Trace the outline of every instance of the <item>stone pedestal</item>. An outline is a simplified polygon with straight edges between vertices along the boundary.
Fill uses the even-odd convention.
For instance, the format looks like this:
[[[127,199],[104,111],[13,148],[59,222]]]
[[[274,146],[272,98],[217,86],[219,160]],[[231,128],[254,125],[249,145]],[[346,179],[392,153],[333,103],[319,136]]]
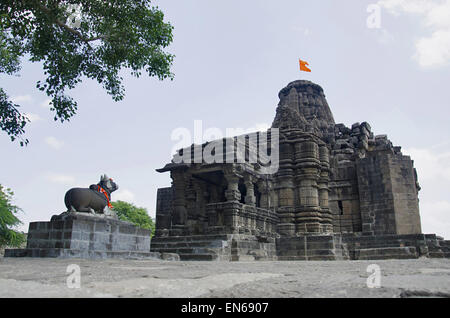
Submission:
[[[156,258],[160,256],[156,253],[150,253],[150,230],[142,229],[130,223],[118,220],[117,218],[75,212],[73,213],[64,213],[58,216],[54,216],[50,222],[36,222],[30,223],[28,235],[27,247],[24,249],[11,249],[5,251],[5,257],[52,257],[75,258]]]

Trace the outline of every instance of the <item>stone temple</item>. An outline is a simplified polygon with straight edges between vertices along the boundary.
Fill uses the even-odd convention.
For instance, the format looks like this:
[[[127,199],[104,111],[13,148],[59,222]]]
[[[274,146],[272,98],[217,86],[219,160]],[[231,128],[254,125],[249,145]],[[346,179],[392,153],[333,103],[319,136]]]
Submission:
[[[275,127],[278,128],[279,149],[270,148],[267,153],[279,150],[279,168],[272,173],[267,173],[261,164],[240,160],[207,162],[203,160],[178,162],[173,161],[157,172],[170,172],[172,187],[158,190],[156,221],[156,235],[151,244],[151,250],[157,252],[178,253],[183,260],[317,260],[437,257],[450,257],[450,243],[433,234],[422,234],[418,200],[419,185],[416,171],[411,158],[402,154],[401,147],[394,147],[386,135],[374,136],[367,122],[353,124],[351,128],[335,122],[322,87],[309,81],[299,80],[286,85],[279,93],[280,100],[271,129],[263,134],[273,141]],[[247,158],[252,147],[249,136],[227,140],[228,144],[244,146]],[[176,156],[195,153],[195,149],[204,150],[210,143],[180,150]],[[231,152],[225,145],[221,152],[212,151],[224,158]],[[261,140],[257,139],[256,147],[261,146]]]

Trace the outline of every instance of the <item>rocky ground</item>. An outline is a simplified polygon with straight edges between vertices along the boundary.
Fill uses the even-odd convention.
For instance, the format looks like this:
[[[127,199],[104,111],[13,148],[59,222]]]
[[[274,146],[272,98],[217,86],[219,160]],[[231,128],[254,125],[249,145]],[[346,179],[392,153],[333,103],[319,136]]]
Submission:
[[[288,262],[174,262],[151,260],[92,260],[62,259],[0,258],[0,297],[178,297],[182,298],[197,297],[222,297],[226,298],[241,297],[257,297],[403,297],[407,296],[432,297],[450,297],[450,259],[393,260],[377,261]],[[78,265],[81,272],[81,289],[69,289],[66,282],[70,274],[66,270],[71,263]],[[377,264],[381,270],[381,288],[368,288],[366,282],[371,273],[367,273],[367,267],[372,264]]]

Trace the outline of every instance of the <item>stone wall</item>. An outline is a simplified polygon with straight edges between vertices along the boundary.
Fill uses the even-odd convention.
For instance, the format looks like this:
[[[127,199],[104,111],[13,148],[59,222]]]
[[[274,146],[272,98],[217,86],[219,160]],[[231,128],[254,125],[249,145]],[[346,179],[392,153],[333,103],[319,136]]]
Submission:
[[[27,246],[25,249],[16,249],[6,250],[5,256],[16,257],[70,257],[93,258],[101,258],[135,256],[149,256],[150,246],[150,230],[142,229],[135,226],[133,224],[102,216],[93,216],[82,213],[71,213],[63,216],[55,217],[49,222],[36,222],[30,223],[28,235]]]
[[[369,152],[367,158],[361,159],[357,161],[357,170],[363,233],[368,235],[399,234],[417,234],[421,233],[420,219],[417,195],[417,185],[413,165],[411,159],[398,153],[394,153],[389,150],[380,150],[378,151]]]
[[[332,180],[330,183],[330,208],[334,216],[333,223],[334,233],[346,233],[361,232],[361,219],[359,197],[356,169],[354,162],[339,163],[335,167]]]
[[[301,235],[296,237],[282,237],[276,240],[278,260],[344,260],[349,259],[348,253],[335,235],[306,236],[301,236]]]
[[[158,189],[157,194],[156,217],[156,228],[155,232],[156,236],[161,236],[168,235],[167,231],[170,229],[171,223],[171,218],[173,206],[173,189],[170,187],[166,188],[162,188]]]
[[[275,235],[278,222],[278,218],[275,212],[268,210],[247,205],[237,202],[226,202],[222,203],[207,204],[207,218],[208,222],[207,231],[208,234],[247,234],[270,237]]]
[[[357,168],[358,182],[362,223],[362,232],[367,235],[396,234],[395,214],[389,163],[390,161],[388,151],[380,151],[378,152],[371,152],[368,157],[357,161]]]
[[[418,193],[416,175],[413,166],[413,161],[407,156],[393,155],[390,162],[392,188],[394,199],[394,203],[396,227],[397,234],[415,234],[422,233],[418,199]]]
[[[276,260],[277,258],[275,242],[275,238],[264,238],[253,235],[239,234],[214,234],[212,235],[178,236],[179,237],[157,237],[152,240],[151,250],[154,252],[165,253],[175,253],[179,254],[181,260],[208,261],[243,261],[266,260]]]
[[[356,174],[356,165],[355,163],[358,158],[364,157],[369,148],[369,144],[373,137],[370,125],[366,122],[358,123],[353,124],[350,129],[343,124],[336,124],[334,127],[334,136],[329,144],[331,148],[331,158],[330,162],[331,166],[330,185],[330,208],[334,217],[333,223],[334,233],[354,233],[361,232],[362,228],[358,186],[358,180]]]

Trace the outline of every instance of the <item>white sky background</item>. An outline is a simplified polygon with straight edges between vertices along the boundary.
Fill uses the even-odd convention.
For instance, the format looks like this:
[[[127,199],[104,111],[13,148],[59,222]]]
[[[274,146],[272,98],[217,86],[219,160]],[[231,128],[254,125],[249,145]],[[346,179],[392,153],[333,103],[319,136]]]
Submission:
[[[448,125],[450,116],[450,1],[381,0],[381,29],[367,29],[367,6],[377,1],[348,0],[344,1],[256,0],[236,1],[186,0],[155,1],[174,26],[175,39],[170,51],[176,55],[174,67],[175,80],[162,82],[149,78],[135,79],[124,73],[127,96],[123,102],[115,103],[96,82],[87,80],[70,94],[79,102],[79,112],[70,123],[62,124],[53,121],[53,115],[48,109],[48,97],[35,88],[36,81],[44,79],[40,64],[25,63],[19,77],[0,76],[0,84],[14,100],[21,104],[32,120],[27,129],[30,145],[24,149],[11,142],[4,133],[0,134],[0,183],[14,189],[17,205],[24,209],[22,230],[27,230],[28,222],[49,220],[51,216],[65,211],[64,194],[72,186],[86,187],[97,182],[101,174],[106,173],[118,182],[121,190],[113,195],[113,200],[124,199],[147,208],[153,217],[155,212],[157,188],[170,186],[170,176],[154,171],[170,161],[172,148],[176,142],[171,140],[171,132],[180,126],[193,130],[194,120],[203,120],[204,129],[216,127],[225,132],[226,128],[248,128],[272,123],[278,101],[278,91],[290,82],[301,78],[314,81],[323,87],[337,123],[342,122],[349,126],[353,123],[368,121],[376,134],[387,134],[394,144],[402,146],[404,153],[414,158],[422,190],[419,194],[423,232],[436,233],[450,239],[450,130]],[[299,73],[297,61],[300,57],[308,61],[313,73]]]

